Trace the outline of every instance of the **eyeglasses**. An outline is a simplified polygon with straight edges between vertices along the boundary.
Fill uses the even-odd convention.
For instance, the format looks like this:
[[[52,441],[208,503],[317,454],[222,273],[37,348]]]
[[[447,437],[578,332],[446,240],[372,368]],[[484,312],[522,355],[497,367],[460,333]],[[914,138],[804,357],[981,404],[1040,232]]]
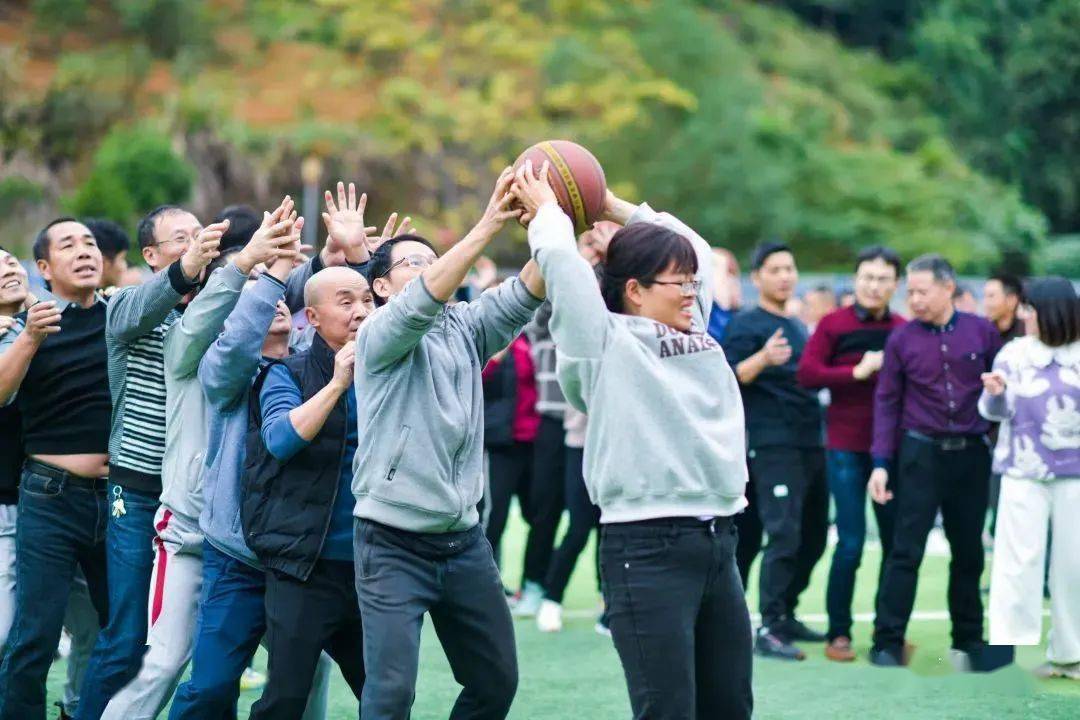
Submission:
[[[682,294],[686,296],[696,295],[700,291],[702,284],[701,280],[683,281],[659,281],[655,280],[650,284],[673,286],[678,286]]]
[[[169,243],[179,243],[185,245],[190,244],[190,238],[170,238],[151,244],[154,246],[163,246]]]
[[[402,258],[388,267],[385,271],[377,277],[384,277],[388,275],[397,267],[401,265],[406,265],[409,267],[417,269],[424,269],[429,267],[434,263],[434,258],[425,255],[413,254]]]

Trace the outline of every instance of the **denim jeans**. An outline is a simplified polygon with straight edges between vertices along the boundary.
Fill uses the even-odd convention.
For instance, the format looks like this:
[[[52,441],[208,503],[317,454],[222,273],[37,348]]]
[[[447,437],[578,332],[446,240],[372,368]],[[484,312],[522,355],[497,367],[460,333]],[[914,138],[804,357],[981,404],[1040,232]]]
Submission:
[[[84,680],[84,691],[80,700],[78,720],[98,720],[112,696],[131,680],[137,672],[146,647],[149,587],[153,566],[154,517],[159,504],[158,496],[134,491],[110,482],[107,499],[109,513],[106,541],[108,573],[109,615],[108,622],[99,635]],[[124,513],[118,517],[113,510],[118,499],[123,499]]]
[[[826,605],[829,618],[828,637],[830,641],[841,636],[851,638],[852,622],[852,601],[857,571],[860,565],[866,534],[866,518],[867,484],[872,468],[872,459],[869,453],[835,450],[827,450],[827,471],[829,487],[835,505],[835,522],[838,538],[829,572],[826,596]],[[879,572],[879,579],[892,546],[896,501],[883,505],[871,502],[877,523],[882,550]]]
[[[735,558],[737,534],[732,517],[704,522],[695,518],[663,518],[651,520],[604,525],[601,532],[601,571],[610,629],[625,675],[635,720],[677,720],[748,719],[752,714],[752,633],[749,613]]]
[[[86,578],[91,597],[99,615],[105,617],[108,611],[105,552],[106,499],[104,491],[79,486],[24,469],[21,480],[16,537],[19,550],[16,559],[16,611],[7,651],[0,673],[0,717],[4,720],[44,720],[46,709],[46,679],[60,636],[76,566],[81,567]]]

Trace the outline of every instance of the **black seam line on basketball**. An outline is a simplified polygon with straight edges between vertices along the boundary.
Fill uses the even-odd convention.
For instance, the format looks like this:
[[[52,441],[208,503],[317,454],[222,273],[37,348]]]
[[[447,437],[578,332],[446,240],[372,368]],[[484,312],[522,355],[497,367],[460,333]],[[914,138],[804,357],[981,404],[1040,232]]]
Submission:
[[[546,141],[539,144],[540,149],[546,154],[559,173],[565,184],[575,217],[575,224],[579,232],[586,230],[586,220],[583,199],[575,180],[566,162],[550,142]]]

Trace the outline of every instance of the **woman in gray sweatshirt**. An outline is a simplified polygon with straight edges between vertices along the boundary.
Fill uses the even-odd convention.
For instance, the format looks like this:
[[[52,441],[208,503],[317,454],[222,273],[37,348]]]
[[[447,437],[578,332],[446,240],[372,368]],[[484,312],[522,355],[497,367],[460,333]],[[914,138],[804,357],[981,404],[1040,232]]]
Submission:
[[[670,215],[655,213],[646,203],[636,207],[608,193],[604,218],[625,226],[611,238],[599,288],[592,268],[578,252],[572,226],[547,182],[547,162],[536,177],[530,162],[516,174],[512,191],[524,208],[533,260],[539,264],[553,308],[551,330],[557,349],[559,380],[570,405],[589,414],[585,451],[585,479],[591,499],[601,508],[601,570],[612,635],[625,672],[635,718],[749,718],[752,712],[750,619],[735,561],[737,538],[732,517],[747,505],[743,409],[736,379],[719,345],[706,333],[713,292],[711,248],[692,230]]]

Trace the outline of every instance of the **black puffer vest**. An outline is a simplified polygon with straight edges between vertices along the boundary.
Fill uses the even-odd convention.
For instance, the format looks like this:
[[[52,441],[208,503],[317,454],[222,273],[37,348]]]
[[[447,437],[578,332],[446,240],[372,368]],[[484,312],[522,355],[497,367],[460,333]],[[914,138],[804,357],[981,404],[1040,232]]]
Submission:
[[[241,521],[247,544],[265,566],[303,580],[307,579],[319,557],[328,532],[339,486],[340,470],[346,445],[347,398],[342,395],[320,431],[308,445],[286,462],[278,461],[267,449],[261,437],[262,418],[259,397],[268,371],[276,363],[286,367],[301,390],[304,403],[327,385],[333,374],[335,352],[316,333],[310,349],[265,366],[253,384],[246,441],[246,459],[241,502]]]

